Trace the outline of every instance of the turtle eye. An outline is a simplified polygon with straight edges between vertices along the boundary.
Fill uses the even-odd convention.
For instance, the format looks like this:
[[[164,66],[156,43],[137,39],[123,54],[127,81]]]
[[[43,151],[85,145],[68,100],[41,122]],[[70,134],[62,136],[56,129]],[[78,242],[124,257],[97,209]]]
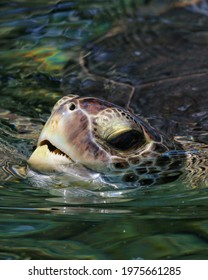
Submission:
[[[127,150],[128,150],[136,146],[141,146],[145,143],[145,139],[144,135],[140,132],[136,130],[129,130],[107,140],[107,141],[113,148],[124,151]]]

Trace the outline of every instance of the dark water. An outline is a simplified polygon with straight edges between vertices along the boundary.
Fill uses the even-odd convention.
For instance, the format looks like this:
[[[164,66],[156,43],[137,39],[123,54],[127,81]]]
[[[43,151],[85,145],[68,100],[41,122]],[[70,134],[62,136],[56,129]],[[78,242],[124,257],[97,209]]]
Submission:
[[[82,197],[80,193],[76,196],[58,196],[57,192],[34,188],[21,175],[21,167],[25,167],[25,161],[31,153],[43,124],[46,120],[54,103],[63,95],[60,85],[64,66],[75,57],[80,55],[82,49],[91,42],[107,33],[114,25],[125,17],[137,16],[136,11],[140,6],[140,19],[145,14],[149,14],[153,19],[160,9],[164,10],[170,1],[112,1],[104,5],[102,1],[31,1],[20,1],[1,2],[0,7],[1,58],[0,79],[1,84],[0,139],[1,168],[0,199],[0,259],[208,259],[208,228],[207,211],[208,193],[206,188],[191,188],[180,181],[150,189],[138,190],[133,196],[126,194],[117,199],[118,193],[108,199],[99,200],[94,196]],[[201,7],[202,14],[206,17],[206,3],[204,0]],[[203,36],[202,46],[206,41],[207,36]],[[203,131],[208,123],[203,122]]]

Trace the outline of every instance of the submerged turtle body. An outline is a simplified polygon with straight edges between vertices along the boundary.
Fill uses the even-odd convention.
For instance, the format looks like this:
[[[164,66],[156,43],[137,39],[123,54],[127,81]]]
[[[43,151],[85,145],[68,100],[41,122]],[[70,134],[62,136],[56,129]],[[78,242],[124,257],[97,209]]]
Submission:
[[[178,178],[183,172],[193,186],[208,185],[207,165],[208,155],[208,136],[207,132],[208,116],[208,84],[207,80],[208,68],[206,64],[208,16],[199,9],[195,12],[193,5],[185,8],[175,8],[157,17],[145,18],[140,16],[128,18],[124,23],[113,28],[106,36],[87,46],[78,59],[72,61],[65,67],[62,88],[69,96],[62,99],[56,104],[49,119],[40,136],[37,149],[29,160],[29,165],[35,170],[47,172],[70,173],[72,166],[76,166],[72,173],[77,172],[81,178],[91,179],[96,177],[97,181],[118,187],[142,187],[169,182]]]
[[[208,115],[208,96],[207,92],[208,86],[207,82],[208,68],[206,61],[207,51],[208,5],[206,7],[198,5],[197,7],[174,8],[156,17],[146,17],[140,16],[128,18],[110,31],[102,38],[86,46],[78,60],[71,61],[65,68],[62,87],[65,93],[73,93],[82,96],[94,96],[107,100],[130,110],[135,114],[139,114],[148,120],[153,126],[161,129],[167,135],[186,135],[195,134],[194,130],[200,131],[207,131]]]

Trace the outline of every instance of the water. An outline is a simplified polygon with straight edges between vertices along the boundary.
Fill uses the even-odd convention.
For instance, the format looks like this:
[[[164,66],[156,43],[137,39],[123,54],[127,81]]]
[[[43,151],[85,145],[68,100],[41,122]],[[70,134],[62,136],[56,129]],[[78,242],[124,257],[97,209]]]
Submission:
[[[0,174],[0,259],[207,259],[208,255],[207,245],[208,235],[207,205],[208,199],[207,189],[203,187],[192,188],[189,184],[185,184],[180,180],[173,183],[126,193],[120,195],[116,192],[102,198],[98,197],[90,192],[71,190],[66,191],[65,196],[56,189],[51,190],[36,188],[30,185],[26,179],[22,178],[21,172],[24,168],[26,160],[32,151],[40,131],[49,114],[53,105],[63,94],[60,88],[64,66],[75,57],[79,57],[82,50],[90,48],[89,44],[106,34],[116,23],[124,17],[130,17],[135,8],[130,1],[112,1],[104,7],[102,1],[76,1],[72,2],[60,1],[39,1],[32,3],[25,1],[16,1],[0,4],[1,44],[1,60],[0,77],[1,85],[0,140],[1,165]],[[205,118],[201,126],[195,126],[194,137],[205,143],[207,139],[206,104],[204,104],[203,111],[196,115],[196,120]],[[149,13],[153,23],[155,14],[166,5],[168,1],[152,1],[149,6],[140,6],[142,15]],[[200,30],[202,49],[207,37],[202,33],[201,26],[195,26],[193,20],[193,27]],[[204,0],[200,10],[198,6],[194,9],[206,16],[206,3]],[[95,65],[96,74],[100,69],[102,75],[106,69],[101,67],[103,63]],[[151,81],[152,74],[157,81],[158,77],[154,72],[149,76]],[[197,39],[193,32],[192,42]],[[140,57],[140,52],[136,52],[136,56]],[[206,64],[202,70],[206,73]],[[205,82],[203,89],[208,89]],[[180,117],[176,113],[175,120]],[[180,111],[187,109],[182,106]],[[138,1],[138,7],[142,1]],[[186,121],[182,128],[186,127]],[[194,113],[189,111],[189,115]],[[206,167],[206,157],[204,163]]]

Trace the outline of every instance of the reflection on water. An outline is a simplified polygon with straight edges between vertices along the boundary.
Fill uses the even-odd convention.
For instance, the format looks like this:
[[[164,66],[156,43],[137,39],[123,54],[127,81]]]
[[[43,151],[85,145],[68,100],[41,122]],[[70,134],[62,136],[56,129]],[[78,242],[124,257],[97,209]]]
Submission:
[[[202,170],[207,164],[207,100],[204,94],[208,86],[205,77],[208,71],[203,52],[207,42],[207,2],[187,8],[179,14],[180,21],[170,11],[162,21],[157,19],[158,11],[165,11],[170,1],[142,1],[150,4],[141,5],[141,1],[112,1],[104,7],[102,1],[46,1],[39,0],[34,2],[20,1],[0,4],[1,46],[1,60],[0,77],[1,89],[0,134],[0,259],[208,259],[207,247],[208,233],[207,206],[208,198],[207,188],[203,188],[200,179],[195,189],[188,184],[178,181],[148,188],[119,191],[95,192],[75,186],[69,189],[49,189],[32,187],[24,176],[25,161],[31,153],[41,129],[48,116],[53,105],[62,95],[61,84],[67,90],[76,90],[85,95],[99,91],[104,96],[108,87],[114,94],[109,98],[118,98],[115,94],[119,89],[120,94],[132,93],[132,83],[139,95],[138,101],[133,97],[131,106],[140,104],[137,108],[144,108],[143,113],[151,123],[166,128],[166,133],[173,134],[177,131],[192,131],[185,137],[200,143],[197,150],[203,146],[203,157],[199,164],[194,164],[194,170]],[[112,35],[106,42],[101,40],[105,34],[113,34],[119,31],[117,22],[121,22],[124,18],[132,25],[132,18],[137,19],[136,33],[141,35],[125,37],[126,43],[121,46],[124,37],[117,36],[116,41]],[[184,34],[183,40],[178,40],[176,31],[172,48],[167,49],[166,40],[171,39],[166,29],[161,29],[161,22],[170,23],[178,30],[182,27]],[[180,61],[184,79],[179,79],[176,67],[169,68],[170,62],[175,60],[175,46],[181,47]],[[124,63],[123,56],[131,50],[136,62],[141,63],[140,80],[137,79],[137,65]],[[166,93],[162,109],[154,105],[153,99],[160,98]],[[84,72],[77,63],[82,53],[86,55],[82,61],[85,67]],[[176,92],[180,98],[180,90],[183,94],[183,107],[179,98],[171,100]],[[66,74],[68,80],[62,78],[63,68],[67,63]],[[103,82],[105,77],[114,80],[113,84]],[[146,52],[141,52],[144,43]],[[182,122],[181,112],[185,112]],[[93,77],[90,82],[89,76],[89,72]],[[195,52],[198,56],[190,57]],[[194,162],[189,163],[192,169]],[[202,16],[197,20],[198,13]],[[126,86],[120,85],[127,81]]]

